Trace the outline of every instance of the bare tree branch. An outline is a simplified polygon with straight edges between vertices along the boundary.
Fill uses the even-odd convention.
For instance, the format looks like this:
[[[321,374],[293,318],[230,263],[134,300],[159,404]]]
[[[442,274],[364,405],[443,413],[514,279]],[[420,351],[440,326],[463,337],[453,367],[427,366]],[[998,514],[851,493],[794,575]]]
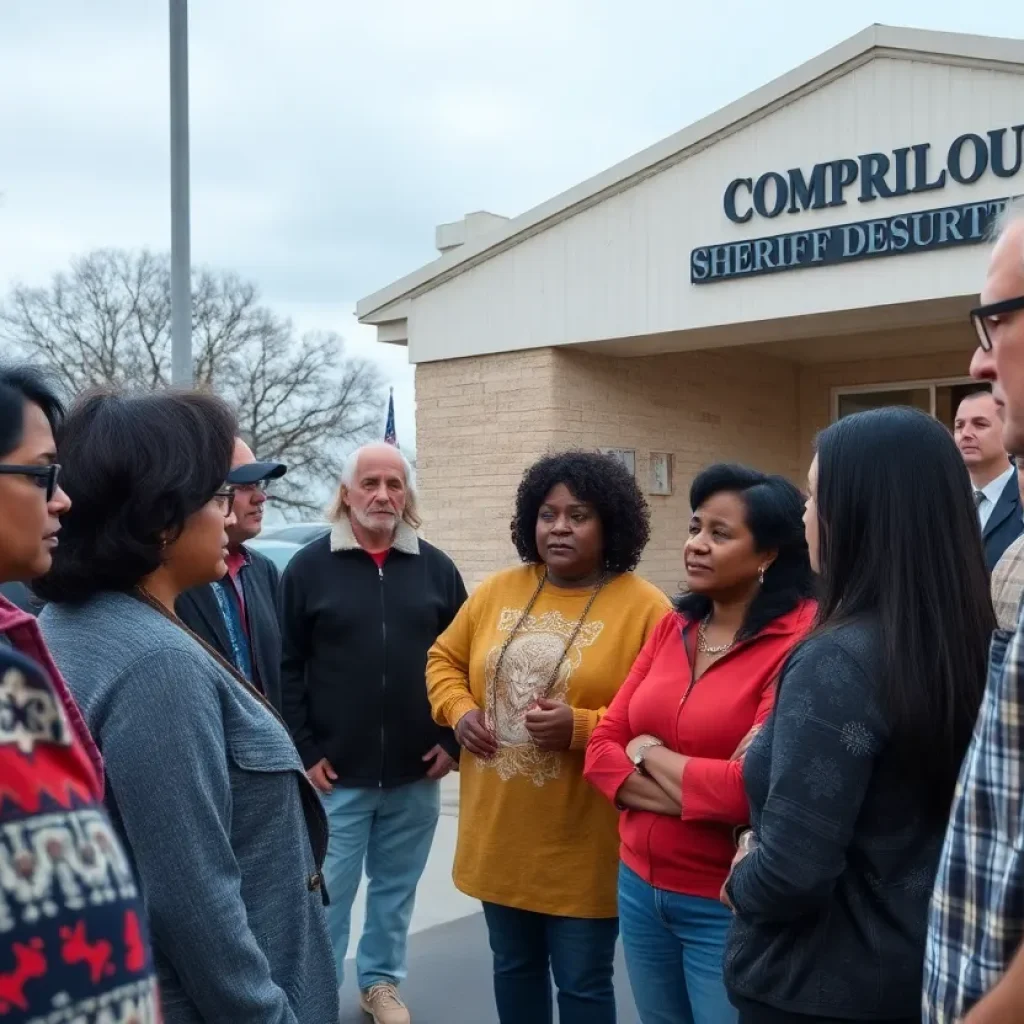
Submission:
[[[235,406],[243,435],[260,458],[285,462],[290,471],[275,489],[275,502],[291,518],[318,514],[338,478],[345,453],[374,436],[383,410],[383,380],[371,362],[345,356],[342,337],[332,332],[314,332],[297,337],[293,324],[262,304],[256,287],[233,274],[196,268],[192,283],[194,377],[198,385],[212,388]],[[0,308],[0,339],[26,356],[53,368],[71,395],[94,386],[111,385],[150,389],[168,386],[170,378],[170,273],[167,255],[107,249],[74,260],[68,272],[56,274],[48,288],[15,287]]]

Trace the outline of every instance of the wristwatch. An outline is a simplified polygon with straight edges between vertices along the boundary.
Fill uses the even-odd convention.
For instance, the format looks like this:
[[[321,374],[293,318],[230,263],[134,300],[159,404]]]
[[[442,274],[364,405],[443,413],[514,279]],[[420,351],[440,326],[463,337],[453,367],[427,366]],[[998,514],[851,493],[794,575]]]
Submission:
[[[644,766],[644,761],[647,751],[652,748],[665,745],[659,740],[651,740],[642,744],[635,753],[632,760],[636,772],[642,775],[648,774]]]

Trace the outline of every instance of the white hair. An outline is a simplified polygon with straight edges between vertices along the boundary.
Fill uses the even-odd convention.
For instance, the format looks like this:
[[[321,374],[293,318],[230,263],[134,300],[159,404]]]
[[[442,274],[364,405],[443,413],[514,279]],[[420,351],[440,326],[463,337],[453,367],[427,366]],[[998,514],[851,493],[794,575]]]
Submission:
[[[369,450],[386,450],[398,455],[402,463],[407,493],[405,510],[403,518],[407,524],[416,529],[422,524],[417,509],[417,492],[414,469],[404,454],[395,446],[382,441],[369,443],[354,450],[347,455],[343,463],[338,490],[328,512],[328,519],[334,523],[348,514],[343,491],[353,486],[360,457]]]
[[[1018,196],[1008,203],[994,223],[993,230],[993,238],[997,241],[1012,227],[1024,221],[1024,196]],[[1022,239],[1022,245],[1020,254],[1022,262],[1024,262],[1024,239]]]

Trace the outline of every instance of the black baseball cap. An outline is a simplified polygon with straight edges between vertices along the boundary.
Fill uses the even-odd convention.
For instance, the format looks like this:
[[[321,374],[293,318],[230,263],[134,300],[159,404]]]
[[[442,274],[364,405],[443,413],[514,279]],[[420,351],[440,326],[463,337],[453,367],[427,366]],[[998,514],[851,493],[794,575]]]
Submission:
[[[227,477],[227,483],[234,485],[247,485],[257,483],[261,481],[278,479],[286,474],[288,468],[285,464],[273,462],[254,462],[242,465],[230,471]]]

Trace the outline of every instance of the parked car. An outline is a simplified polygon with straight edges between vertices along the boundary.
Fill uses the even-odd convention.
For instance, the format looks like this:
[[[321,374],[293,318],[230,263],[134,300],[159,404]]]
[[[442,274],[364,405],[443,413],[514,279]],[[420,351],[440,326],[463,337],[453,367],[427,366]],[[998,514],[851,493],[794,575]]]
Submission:
[[[247,546],[270,559],[275,565],[280,573],[285,567],[296,552],[302,548],[302,544],[276,538],[260,537],[247,542]]]
[[[263,531],[260,540],[286,541],[302,546],[329,532],[331,528],[329,523],[322,522],[289,524],[284,526]]]

